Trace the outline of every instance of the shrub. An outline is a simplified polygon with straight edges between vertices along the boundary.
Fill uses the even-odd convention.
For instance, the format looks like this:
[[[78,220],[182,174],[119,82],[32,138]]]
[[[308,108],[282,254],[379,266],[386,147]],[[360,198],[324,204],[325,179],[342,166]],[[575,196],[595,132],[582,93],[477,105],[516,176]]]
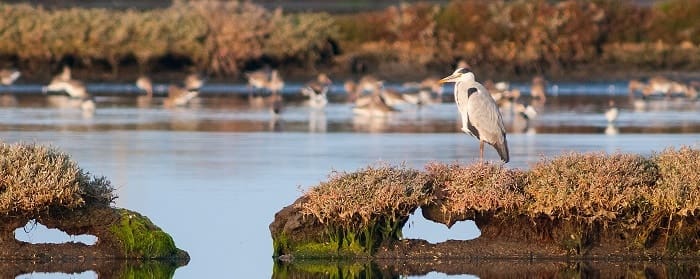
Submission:
[[[93,177],[79,167],[69,156],[54,149],[38,145],[16,144],[11,144],[0,143],[0,214],[6,215],[11,214],[26,215],[44,211],[53,208],[65,208],[72,209],[88,205],[109,205],[116,197],[108,180],[103,177]]]
[[[502,164],[480,163],[464,166],[456,164],[446,164],[432,163],[426,166],[427,175],[434,180],[435,190],[435,199],[439,201],[443,212],[459,215],[474,211],[514,214],[521,210],[526,201],[524,190],[526,179],[525,173],[516,169],[507,169]]]
[[[595,221],[610,221],[614,220],[644,205],[646,197],[658,177],[658,170],[652,161],[638,155],[616,153],[609,155],[602,153],[570,153],[550,160],[546,160],[535,165],[528,174],[529,183],[524,190],[532,200],[529,204],[528,213],[533,216],[545,215],[551,218],[580,218],[591,223]]]
[[[319,222],[327,225],[360,230],[374,225],[379,220],[390,222],[397,222],[406,217],[419,206],[427,202],[430,197],[429,193],[431,189],[427,185],[427,177],[418,171],[400,167],[383,166],[379,167],[368,167],[353,173],[333,172],[328,181],[310,189],[304,194],[309,199],[300,205],[302,214],[314,216]]]
[[[683,147],[678,150],[670,148],[653,155],[652,160],[658,165],[659,173],[659,178],[656,183],[649,201],[660,211],[681,216],[696,216],[700,211],[700,150],[689,148],[691,147]]]
[[[272,17],[269,35],[265,41],[263,50],[266,56],[281,62],[288,60],[298,62],[305,66],[314,64],[320,60],[322,56],[329,56],[333,54],[331,49],[329,49],[328,44],[329,39],[337,37],[338,29],[332,17],[326,13],[311,13],[283,15],[281,10],[277,9]]]

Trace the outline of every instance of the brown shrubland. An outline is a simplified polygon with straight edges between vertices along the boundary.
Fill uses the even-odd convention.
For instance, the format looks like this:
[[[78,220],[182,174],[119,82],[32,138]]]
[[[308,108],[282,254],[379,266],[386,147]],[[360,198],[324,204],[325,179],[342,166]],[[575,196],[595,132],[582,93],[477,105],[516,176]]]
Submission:
[[[300,205],[303,213],[312,216],[325,225],[342,228],[361,229],[376,225],[378,220],[394,223],[408,215],[420,205],[428,202],[430,189],[426,176],[420,172],[402,167],[381,166],[377,167],[370,167],[351,173],[334,172],[330,176],[329,181],[322,183],[318,186],[310,189],[304,194],[309,198],[309,202]]]
[[[500,164],[482,163],[467,165],[432,163],[427,166],[425,172],[399,167],[384,166],[377,168],[372,167],[351,173],[334,173],[329,180],[304,192],[305,199],[299,206],[305,216],[316,219],[321,223],[349,229],[361,229],[381,218],[399,219],[421,206],[438,204],[443,212],[453,216],[472,216],[476,214],[485,214],[515,217],[528,217],[534,220],[567,220],[590,226],[594,225],[604,227],[615,226],[628,229],[647,228],[642,234],[646,235],[664,222],[700,213],[700,151],[686,146],[678,150],[669,149],[648,157],[633,154],[569,153],[550,159],[544,159],[527,170],[509,169]]]
[[[155,66],[165,58],[177,60],[200,71],[221,75],[236,76],[251,65],[267,64],[300,68],[323,66],[359,73],[370,71],[382,72],[386,75],[424,75],[429,72],[444,72],[460,59],[465,59],[482,73],[502,75],[530,75],[534,73],[563,74],[576,70],[608,68],[613,69],[653,69],[696,70],[700,68],[700,18],[700,2],[693,0],[662,1],[651,6],[638,5],[630,1],[525,1],[453,1],[443,6],[424,3],[401,4],[378,11],[336,15],[321,13],[285,13],[281,10],[271,11],[250,2],[194,1],[174,1],[172,7],[142,11],[75,8],[49,10],[25,4],[0,4],[0,62],[14,64],[30,72],[42,71],[47,63],[55,65],[67,58],[73,58],[78,65],[89,68],[106,65],[116,74],[120,66],[135,62],[143,71]]]
[[[12,144],[0,143],[0,215],[24,216],[42,212],[50,209],[63,208],[72,209],[92,205],[110,205],[116,197],[113,188],[108,180],[103,177],[94,177],[79,167],[69,156],[54,149],[40,145],[26,144]]]
[[[667,215],[692,216],[697,216],[700,212],[700,150],[694,149],[687,147],[683,147],[678,150],[669,148],[659,153],[653,155],[652,159],[658,167],[659,173],[659,177],[649,198],[651,204]]]
[[[495,213],[516,214],[521,210],[526,200],[524,189],[526,178],[525,173],[521,170],[505,168],[502,164],[486,163],[478,163],[466,166],[455,164],[448,164],[432,163],[426,166],[427,175],[434,180],[433,185],[441,185],[435,189],[435,198],[441,200],[442,211],[459,215],[474,211],[491,211]]]

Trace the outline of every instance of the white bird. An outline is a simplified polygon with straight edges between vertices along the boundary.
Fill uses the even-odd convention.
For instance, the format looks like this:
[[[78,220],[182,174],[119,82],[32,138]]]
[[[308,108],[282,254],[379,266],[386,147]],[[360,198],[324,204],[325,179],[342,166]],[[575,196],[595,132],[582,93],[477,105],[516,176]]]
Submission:
[[[54,78],[51,83],[42,89],[43,93],[52,92],[64,92],[68,94],[68,103],[75,103],[72,101],[79,101],[79,106],[85,115],[92,115],[95,111],[95,103],[91,95],[87,91],[86,86],[80,81],[71,79],[65,80],[58,78]],[[61,104],[66,103],[66,99],[58,102]],[[62,99],[66,96],[54,96]]]
[[[11,85],[13,83],[19,78],[21,74],[18,70],[12,69],[1,69],[0,72],[0,84],[7,86]]]
[[[167,108],[180,107],[188,105],[191,101],[199,95],[199,91],[203,85],[204,81],[199,75],[195,74],[190,74],[185,78],[184,83],[184,88],[177,85],[170,85],[168,88],[168,95],[163,104]]]
[[[455,84],[454,92],[457,105],[462,121],[462,131],[475,137],[480,141],[480,157],[483,161],[484,141],[494,147],[503,161],[507,163],[509,160],[509,155],[506,137],[506,132],[502,117],[496,103],[491,95],[483,85],[475,81],[475,75],[468,69],[462,68],[458,68],[454,73],[440,80],[441,83],[454,82]]]
[[[605,112],[605,116],[608,122],[611,123],[615,122],[617,120],[619,113],[617,106],[616,108],[614,100],[610,100],[609,103],[609,107]]]
[[[145,95],[141,95],[137,96],[137,103],[138,107],[147,107],[151,104],[153,96],[153,86],[152,82],[150,78],[146,76],[139,76],[135,84],[141,91],[145,92]]]
[[[323,74],[319,74],[317,78],[309,82],[303,87],[301,89],[302,94],[309,97],[308,103],[310,107],[317,108],[321,108],[325,107],[328,102],[327,94],[333,82],[329,79],[327,75],[322,73]]]

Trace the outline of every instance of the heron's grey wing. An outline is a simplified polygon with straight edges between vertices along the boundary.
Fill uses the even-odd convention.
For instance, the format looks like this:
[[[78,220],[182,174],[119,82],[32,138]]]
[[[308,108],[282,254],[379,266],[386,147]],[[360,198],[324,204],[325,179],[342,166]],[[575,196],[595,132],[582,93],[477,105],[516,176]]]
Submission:
[[[502,142],[505,133],[505,129],[499,109],[494,100],[486,89],[478,83],[475,87],[478,91],[469,98],[468,107],[469,123],[477,128],[480,134],[482,139],[490,143]]]

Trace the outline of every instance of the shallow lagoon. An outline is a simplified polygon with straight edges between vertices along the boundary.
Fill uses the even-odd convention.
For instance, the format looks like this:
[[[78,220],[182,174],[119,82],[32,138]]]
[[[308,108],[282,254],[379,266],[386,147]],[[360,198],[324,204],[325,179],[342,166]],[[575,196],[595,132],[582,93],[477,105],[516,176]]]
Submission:
[[[324,111],[314,111],[298,104],[289,105],[280,119],[274,121],[266,109],[250,109],[242,102],[220,97],[204,98],[198,106],[188,109],[166,110],[156,106],[146,109],[135,108],[128,100],[100,97],[96,115],[86,118],[77,110],[48,107],[35,97],[19,98],[19,107],[0,108],[0,138],[7,142],[21,141],[51,144],[72,155],[79,165],[94,174],[107,176],[119,190],[117,205],[141,212],[172,235],[179,247],[189,252],[192,258],[190,264],[175,271],[175,278],[196,278],[231,274],[243,278],[269,278],[273,272],[272,243],[268,228],[275,212],[294,201],[304,189],[325,179],[332,170],[352,171],[370,164],[389,163],[421,168],[430,161],[470,163],[478,159],[478,142],[458,131],[458,118],[454,105],[449,103],[421,108],[404,107],[402,112],[387,119],[370,120],[353,117],[349,104],[332,104]],[[622,110],[615,127],[617,134],[606,135],[607,123],[602,115],[609,96],[582,97],[570,96],[550,98],[538,117],[524,130],[516,117],[506,116],[512,161],[510,167],[524,168],[546,157],[573,150],[580,151],[632,152],[646,154],[671,146],[689,145],[700,148],[700,102],[678,99],[649,101],[642,109],[624,96],[614,97]],[[476,228],[467,224],[453,233],[415,219],[406,235],[438,240],[446,235],[474,237],[478,235]],[[487,146],[486,155],[491,161],[497,158],[494,150]],[[441,273],[429,273],[425,278],[442,278]]]

